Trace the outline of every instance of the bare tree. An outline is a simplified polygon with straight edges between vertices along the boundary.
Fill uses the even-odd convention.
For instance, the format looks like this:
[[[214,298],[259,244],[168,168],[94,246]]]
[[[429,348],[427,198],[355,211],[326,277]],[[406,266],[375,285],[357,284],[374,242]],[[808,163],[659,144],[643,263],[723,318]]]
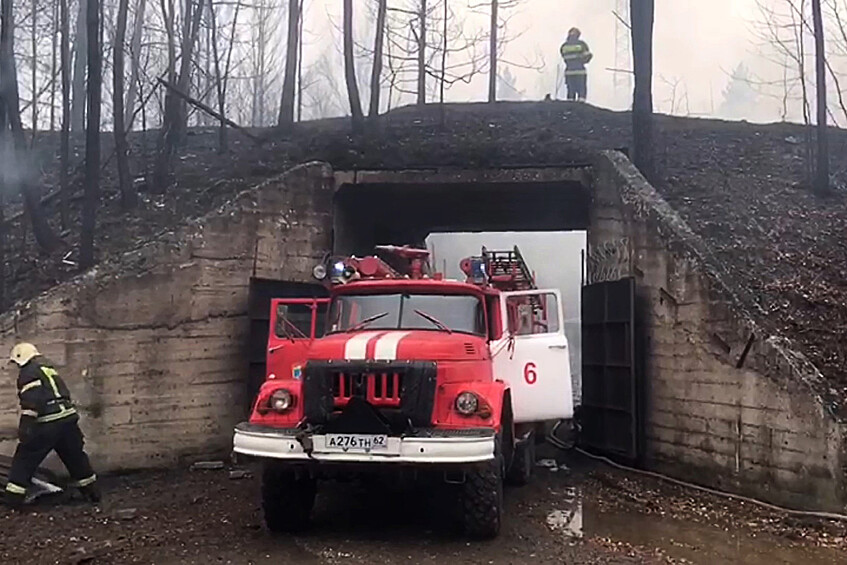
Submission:
[[[490,16],[489,49],[490,56],[489,67],[488,102],[491,103],[496,102],[497,94],[497,73],[498,51],[499,6],[499,0],[491,0]]]
[[[817,107],[817,162],[815,178],[815,191],[819,194],[825,194],[829,192],[829,150],[827,116],[827,87],[826,64],[825,35],[821,5],[821,0],[812,0],[812,6],[814,25],[816,71]]]
[[[426,72],[427,20],[428,16],[427,5],[427,0],[420,0],[418,15],[418,22],[419,28],[417,36],[417,47],[418,51],[417,56],[418,67],[417,72],[417,105],[424,105],[426,102]]]
[[[68,0],[60,0],[60,8],[61,44],[60,46],[62,105],[62,119],[60,143],[60,219],[62,231],[69,228],[69,157],[69,141],[71,125],[71,97],[70,68],[71,64],[70,55],[70,32]]]
[[[236,27],[241,6],[240,2],[236,4],[231,24],[230,39],[227,44],[226,59],[223,71],[221,67],[221,60],[218,43],[218,37],[217,10],[214,2],[210,1],[209,5],[210,15],[210,22],[212,33],[212,43],[215,73],[215,83],[218,105],[218,113],[221,118],[219,122],[219,152],[224,154],[228,149],[228,138],[226,118],[226,105],[228,80],[230,73],[231,60],[235,41]]]
[[[370,89],[370,98],[369,117],[374,118],[378,117],[380,106],[381,80],[383,65],[383,48],[385,33],[387,6],[387,0],[378,0],[378,7],[375,31],[374,42],[373,62]]]
[[[79,7],[76,25],[76,32],[74,46],[74,67],[72,87],[72,110],[71,131],[76,133],[82,131],[84,127],[84,117],[86,101],[86,60],[88,33],[86,22],[87,14],[87,0],[79,0]]]
[[[127,210],[136,207],[136,199],[130,174],[128,156],[129,151],[126,128],[124,120],[124,85],[125,71],[124,66],[126,33],[128,14],[128,0],[119,0],[117,19],[115,33],[113,60],[113,112],[116,162],[118,173],[119,190],[121,195],[121,208]]]
[[[288,27],[285,70],[278,123],[281,125],[294,123],[294,108],[298,58],[298,49],[301,41],[300,34],[301,7],[300,0],[289,0]]]
[[[141,65],[141,53],[144,25],[144,19],[147,0],[138,0],[135,12],[132,36],[130,42],[130,60],[131,67],[129,84],[126,99],[126,103],[124,121],[128,131],[132,130],[135,114],[134,108],[139,96],[138,87],[140,81]]]
[[[186,102],[172,90],[168,89],[165,95],[165,101],[159,151],[156,161],[153,178],[153,190],[163,192],[168,187],[173,156],[184,140],[187,126]],[[191,74],[193,59],[193,53],[197,40],[203,8],[203,0],[185,0],[183,16],[182,42],[180,53],[180,66],[176,81],[176,90],[190,95]],[[169,75],[173,74],[173,59],[169,57]],[[171,22],[169,36],[173,33]],[[172,22],[172,11],[169,15]]]
[[[63,246],[63,242],[58,238],[50,227],[41,207],[40,191],[33,177],[35,169],[30,163],[25,136],[21,119],[17,77],[14,55],[14,28],[12,0],[0,0],[0,107],[12,135],[13,143],[7,142],[7,149],[4,159],[12,158],[11,162],[2,163],[7,185],[22,192],[25,209],[31,221],[36,242],[43,251],[51,252]]]
[[[351,113],[354,130],[360,130],[364,119],[356,77],[353,46],[354,41],[353,36],[353,11],[352,0],[344,0],[343,7],[343,43],[345,76],[349,101],[351,109]]]
[[[88,83],[87,87],[88,99],[86,110],[87,115],[85,159],[85,179],[84,198],[80,239],[80,265],[84,270],[94,265],[94,239],[96,227],[96,214],[99,201],[100,167],[100,124],[102,79],[100,41],[100,0],[87,0],[88,66]]]
[[[31,0],[31,12],[30,16],[31,22],[31,47],[32,51],[31,72],[31,91],[32,95],[31,108],[31,135],[32,143],[34,144],[38,129],[38,68],[37,64],[38,58],[38,5],[37,0]]]
[[[631,0],[631,27],[635,84],[632,115],[633,125],[633,143],[634,163],[649,181],[655,181],[655,158],[652,89],[652,52],[654,17],[654,0]]]

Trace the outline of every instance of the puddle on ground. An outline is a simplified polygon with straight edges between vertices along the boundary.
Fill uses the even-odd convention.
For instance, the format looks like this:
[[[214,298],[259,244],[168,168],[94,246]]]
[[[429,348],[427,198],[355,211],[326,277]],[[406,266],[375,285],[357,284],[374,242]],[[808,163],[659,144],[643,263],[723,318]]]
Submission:
[[[695,564],[794,565],[842,565],[847,563],[847,553],[838,550],[811,546],[793,545],[787,541],[768,535],[755,536],[751,532],[725,531],[716,527],[668,517],[642,514],[620,510],[601,511],[589,501],[584,500],[579,489],[572,487],[556,492],[557,508],[547,514],[546,523],[550,530],[571,539],[579,539],[584,536],[606,538],[645,548],[659,548],[669,557]]]
[[[567,537],[580,540],[583,536],[583,503],[581,493],[575,488],[571,487],[566,490],[562,501],[564,509],[560,509],[554,510],[548,514],[546,521],[549,528],[553,531],[560,532]]]

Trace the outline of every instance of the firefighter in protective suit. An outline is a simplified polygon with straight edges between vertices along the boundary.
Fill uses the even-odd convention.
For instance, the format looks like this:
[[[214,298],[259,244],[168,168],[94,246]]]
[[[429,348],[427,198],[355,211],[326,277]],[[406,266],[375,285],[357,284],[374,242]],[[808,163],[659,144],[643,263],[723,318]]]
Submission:
[[[19,343],[11,350],[10,361],[19,367],[17,387],[21,410],[18,433],[19,442],[14,455],[5,492],[6,501],[13,507],[19,507],[24,503],[27,489],[36,470],[48,454],[54,449],[67,468],[72,480],[69,486],[78,488],[89,502],[99,502],[100,496],[97,480],[84,449],[84,439],[78,424],[79,417],[73,404],[67,387],[54,368],[40,354],[36,347],[29,343]]]
[[[560,53],[566,65],[565,76],[568,100],[584,101],[587,96],[587,72],[586,65],[592,60],[593,56],[587,44],[580,39],[581,33],[578,28],[570,28],[567,39],[560,49]]]

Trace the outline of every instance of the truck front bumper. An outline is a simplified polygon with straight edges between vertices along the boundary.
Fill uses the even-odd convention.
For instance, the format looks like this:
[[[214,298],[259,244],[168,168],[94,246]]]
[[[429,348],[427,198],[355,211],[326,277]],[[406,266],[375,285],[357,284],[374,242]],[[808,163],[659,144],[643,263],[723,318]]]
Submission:
[[[367,452],[350,450],[344,451],[328,448],[325,435],[308,433],[301,430],[272,428],[254,425],[245,422],[237,425],[234,432],[233,447],[234,452],[241,455],[295,462],[415,464],[428,465],[438,464],[449,465],[480,463],[494,459],[495,433],[493,429],[425,430],[399,437],[388,436],[385,450]]]

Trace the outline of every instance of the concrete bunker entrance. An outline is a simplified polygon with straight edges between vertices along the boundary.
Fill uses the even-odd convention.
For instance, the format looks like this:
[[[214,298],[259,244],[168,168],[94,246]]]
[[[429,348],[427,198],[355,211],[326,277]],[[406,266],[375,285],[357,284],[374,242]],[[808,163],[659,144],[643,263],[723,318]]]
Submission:
[[[333,208],[333,251],[337,254],[370,254],[378,244],[422,245],[428,235],[438,232],[570,231],[588,229],[591,198],[589,186],[590,174],[586,168],[557,168],[553,169],[505,169],[490,171],[372,171],[340,172],[336,174],[336,191]]]
[[[489,234],[516,233],[590,232],[591,228],[594,177],[590,166],[480,170],[421,170],[336,172],[336,190],[333,203],[333,253],[340,255],[369,255],[376,245],[389,244],[427,247],[428,236],[461,233]],[[575,396],[589,429],[583,435],[592,440],[584,445],[631,462],[640,460],[643,429],[639,407],[643,382],[635,351],[635,292],[632,278],[616,285],[614,272],[604,282],[582,288],[582,295],[588,299],[588,325],[582,318],[581,304],[565,304],[576,320],[576,332],[568,332],[571,343],[578,342],[580,366],[573,367]],[[552,263],[563,260],[566,249],[529,265],[537,273],[543,273]],[[571,260],[578,284],[585,285],[585,266],[577,252],[576,258]],[[551,282],[549,278],[541,286],[563,288],[566,281]],[[512,248],[514,243],[499,246],[486,243],[489,249],[496,247]],[[436,254],[436,270],[443,270],[443,265]],[[445,274],[458,273],[448,264]],[[616,307],[622,312],[616,314],[610,311]],[[529,251],[521,245],[522,254]]]

